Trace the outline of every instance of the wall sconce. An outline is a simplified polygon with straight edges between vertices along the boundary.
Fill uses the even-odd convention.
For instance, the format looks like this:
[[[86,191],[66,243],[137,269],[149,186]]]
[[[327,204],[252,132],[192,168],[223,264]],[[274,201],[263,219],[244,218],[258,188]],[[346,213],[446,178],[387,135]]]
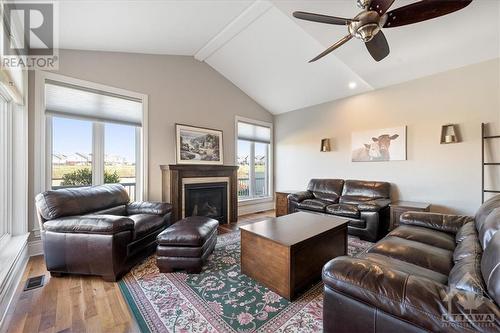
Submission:
[[[321,145],[320,152],[327,152],[331,151],[330,139],[326,138],[321,140]]]
[[[458,125],[454,124],[446,124],[448,125],[443,125],[441,131],[441,138],[440,143],[443,144],[457,143],[461,141]]]

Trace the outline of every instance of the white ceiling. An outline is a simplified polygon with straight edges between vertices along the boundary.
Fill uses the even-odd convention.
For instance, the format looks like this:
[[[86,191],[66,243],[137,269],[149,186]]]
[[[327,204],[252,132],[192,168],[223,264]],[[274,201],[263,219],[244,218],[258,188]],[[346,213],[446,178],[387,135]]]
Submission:
[[[359,12],[354,0],[312,1],[257,0],[141,1],[60,1],[60,48],[163,54],[192,55],[199,60],[206,62],[272,113],[277,114],[379,88],[498,57],[500,53],[500,0],[476,0],[463,10],[435,19],[412,25],[384,30],[392,52],[387,58],[378,63],[371,58],[361,41],[354,39],[324,58],[310,65],[307,61],[348,33],[346,27],[328,25],[297,20],[290,14],[296,10],[310,11],[338,16],[353,17]],[[395,8],[416,1],[396,0],[391,8]],[[351,90],[348,86],[350,82],[357,82],[357,87]]]

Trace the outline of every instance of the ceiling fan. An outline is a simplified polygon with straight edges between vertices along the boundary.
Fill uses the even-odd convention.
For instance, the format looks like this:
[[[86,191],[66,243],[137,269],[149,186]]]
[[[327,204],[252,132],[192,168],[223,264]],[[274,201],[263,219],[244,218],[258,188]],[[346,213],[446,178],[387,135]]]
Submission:
[[[395,0],[357,0],[357,5],[364,10],[351,19],[298,11],[294,12],[293,16],[299,19],[316,22],[337,25],[347,25],[349,34],[341,39],[317,56],[308,62],[313,62],[321,58],[330,53],[354,37],[362,40],[365,44],[372,57],[377,61],[384,59],[390,52],[388,43],[381,29],[386,28],[398,27],[423,21],[445,15],[461,9],[469,5],[473,0],[424,0],[401,7],[387,12]]]

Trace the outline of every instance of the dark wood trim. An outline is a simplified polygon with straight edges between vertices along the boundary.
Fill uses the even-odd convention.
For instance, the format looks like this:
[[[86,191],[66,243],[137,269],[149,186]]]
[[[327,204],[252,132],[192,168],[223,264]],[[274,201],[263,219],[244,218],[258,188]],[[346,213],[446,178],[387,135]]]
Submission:
[[[170,202],[173,206],[172,217],[173,221],[179,221],[182,217],[182,179],[186,178],[217,177],[229,177],[229,208],[228,223],[236,222],[238,218],[237,183],[237,174],[238,166],[218,165],[198,165],[172,164],[170,165],[161,165],[162,175],[162,200]]]

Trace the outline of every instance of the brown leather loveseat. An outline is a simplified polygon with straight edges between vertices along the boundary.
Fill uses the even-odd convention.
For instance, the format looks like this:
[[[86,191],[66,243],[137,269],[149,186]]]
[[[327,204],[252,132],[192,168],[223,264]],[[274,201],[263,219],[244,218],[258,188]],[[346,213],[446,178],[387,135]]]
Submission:
[[[390,211],[389,206],[391,202],[390,197],[390,191],[391,187],[390,183],[384,182],[353,180],[331,179],[311,179],[309,183],[306,191],[289,194],[288,198],[289,212],[303,211],[307,211],[325,214],[330,214],[339,216],[349,218],[348,233],[369,241],[376,241],[386,234],[389,226]]]
[[[500,231],[500,194],[484,203],[474,217],[411,212],[403,214],[400,221],[401,225],[372,247],[354,257],[338,257],[327,263],[323,269],[324,293],[324,332],[500,332]]]
[[[56,276],[66,273],[98,275],[109,281],[116,281],[136,263],[156,249],[156,236],[170,224],[171,205],[166,203],[140,202],[129,202],[129,197],[124,187],[118,184],[107,184],[98,186],[74,188],[47,191],[36,196],[36,205],[38,214],[47,270]]]

